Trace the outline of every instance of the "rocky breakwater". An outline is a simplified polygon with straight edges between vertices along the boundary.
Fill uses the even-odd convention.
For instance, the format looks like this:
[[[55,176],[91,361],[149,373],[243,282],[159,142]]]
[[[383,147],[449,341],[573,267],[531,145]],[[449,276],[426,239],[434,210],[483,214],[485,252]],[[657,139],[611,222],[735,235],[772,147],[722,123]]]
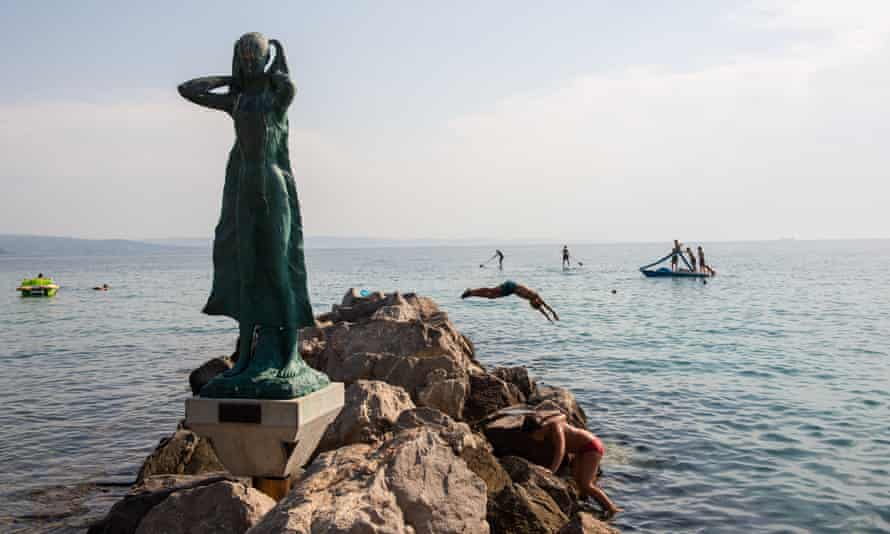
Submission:
[[[617,532],[593,516],[590,505],[579,500],[578,490],[564,467],[555,474],[541,466],[550,464],[552,449],[544,443],[534,442],[520,430],[523,418],[563,412],[574,425],[585,426],[586,416],[568,390],[537,385],[523,367],[486,369],[476,360],[474,347],[431,299],[411,294],[374,294],[363,296],[353,289],[331,311],[319,317],[316,327],[301,331],[300,352],[308,364],[347,384],[345,406],[326,432],[310,462],[281,501],[273,503],[244,480],[220,473],[210,445],[184,428],[162,442],[141,469],[139,484],[91,532],[160,532],[181,527],[191,532],[310,533],[487,533],[491,534]],[[189,377],[193,389],[212,377],[211,366],[226,368],[227,364],[207,363]]]

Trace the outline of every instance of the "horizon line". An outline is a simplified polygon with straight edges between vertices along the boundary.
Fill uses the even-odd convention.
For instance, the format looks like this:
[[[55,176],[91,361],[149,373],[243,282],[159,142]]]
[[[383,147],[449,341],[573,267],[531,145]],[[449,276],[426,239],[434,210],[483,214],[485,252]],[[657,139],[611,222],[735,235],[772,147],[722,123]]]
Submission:
[[[629,244],[654,244],[673,241],[673,239],[609,240],[593,240],[575,239],[561,240],[547,237],[505,238],[481,237],[456,238],[414,237],[399,238],[395,237],[343,236],[326,235],[304,235],[304,243],[309,240],[353,241],[364,242],[386,242],[396,244],[414,244],[419,242],[439,244],[445,246],[478,246],[504,243],[528,245],[543,244],[605,245]],[[214,237],[167,237],[159,238],[147,237],[143,238],[125,237],[82,237],[48,234],[0,233],[0,237],[33,238],[50,238],[102,242],[123,241],[159,245],[165,242],[171,242],[168,246],[179,246],[184,248],[188,246],[171,244],[176,241],[189,242],[187,241],[213,243]],[[752,238],[704,240],[700,242],[711,243],[763,243],[800,241],[809,242],[832,241],[890,241],[890,237],[821,237],[809,238],[788,236],[769,239]],[[337,248],[335,247],[317,247],[321,248]]]

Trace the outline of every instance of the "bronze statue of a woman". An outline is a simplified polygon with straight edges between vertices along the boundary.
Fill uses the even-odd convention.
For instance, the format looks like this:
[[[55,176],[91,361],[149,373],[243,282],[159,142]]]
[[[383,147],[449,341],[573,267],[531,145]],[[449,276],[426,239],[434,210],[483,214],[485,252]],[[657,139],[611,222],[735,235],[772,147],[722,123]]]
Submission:
[[[214,277],[211,294],[203,311],[208,314],[229,316],[238,321],[240,333],[239,360],[235,367],[208,383],[200,393],[207,397],[291,398],[322,388],[329,382],[326,376],[308,367],[301,359],[296,348],[298,329],[315,324],[307,290],[307,278],[303,250],[302,225],[296,189],[289,161],[287,109],[295,96],[295,88],[290,79],[283,46],[276,40],[268,40],[260,33],[247,33],[235,43],[231,76],[207,76],[188,81],[179,86],[180,95],[193,103],[228,113],[234,121],[236,139],[227,163],[221,215],[215,233],[213,252]],[[251,345],[256,331],[259,335],[251,358]],[[267,70],[273,46],[275,55]],[[228,92],[214,92],[226,86]]]

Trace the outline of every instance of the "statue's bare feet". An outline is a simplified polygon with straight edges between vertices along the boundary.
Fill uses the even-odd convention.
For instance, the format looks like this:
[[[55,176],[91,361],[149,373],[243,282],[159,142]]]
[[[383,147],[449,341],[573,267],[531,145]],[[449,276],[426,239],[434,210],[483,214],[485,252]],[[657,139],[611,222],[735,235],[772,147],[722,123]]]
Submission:
[[[302,366],[306,365],[300,361],[296,359],[292,359],[278,372],[278,376],[282,378],[290,378],[298,376],[302,371]]]
[[[231,369],[227,370],[222,373],[224,377],[232,377],[237,375],[243,372],[248,368],[249,364],[250,356],[240,356],[235,366]]]

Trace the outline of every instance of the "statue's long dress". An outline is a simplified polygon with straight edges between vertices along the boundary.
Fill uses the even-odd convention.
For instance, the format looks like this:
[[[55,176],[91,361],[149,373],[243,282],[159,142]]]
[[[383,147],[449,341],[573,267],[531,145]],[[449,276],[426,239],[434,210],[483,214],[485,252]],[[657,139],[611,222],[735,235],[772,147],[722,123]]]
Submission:
[[[203,311],[210,315],[224,315],[259,326],[298,328],[313,325],[313,316],[307,289],[307,277],[303,248],[302,222],[297,194],[288,154],[288,123],[286,109],[277,105],[271,90],[263,93],[261,111],[240,111],[237,101],[232,114],[238,134],[238,120],[257,120],[257,114],[262,114],[264,129],[262,144],[262,157],[245,162],[238,138],[230,154],[226,172],[221,215],[215,233],[213,252],[214,275],[212,291]],[[268,210],[258,208],[255,203],[255,188],[258,178],[265,182]],[[249,113],[255,117],[244,117]]]

